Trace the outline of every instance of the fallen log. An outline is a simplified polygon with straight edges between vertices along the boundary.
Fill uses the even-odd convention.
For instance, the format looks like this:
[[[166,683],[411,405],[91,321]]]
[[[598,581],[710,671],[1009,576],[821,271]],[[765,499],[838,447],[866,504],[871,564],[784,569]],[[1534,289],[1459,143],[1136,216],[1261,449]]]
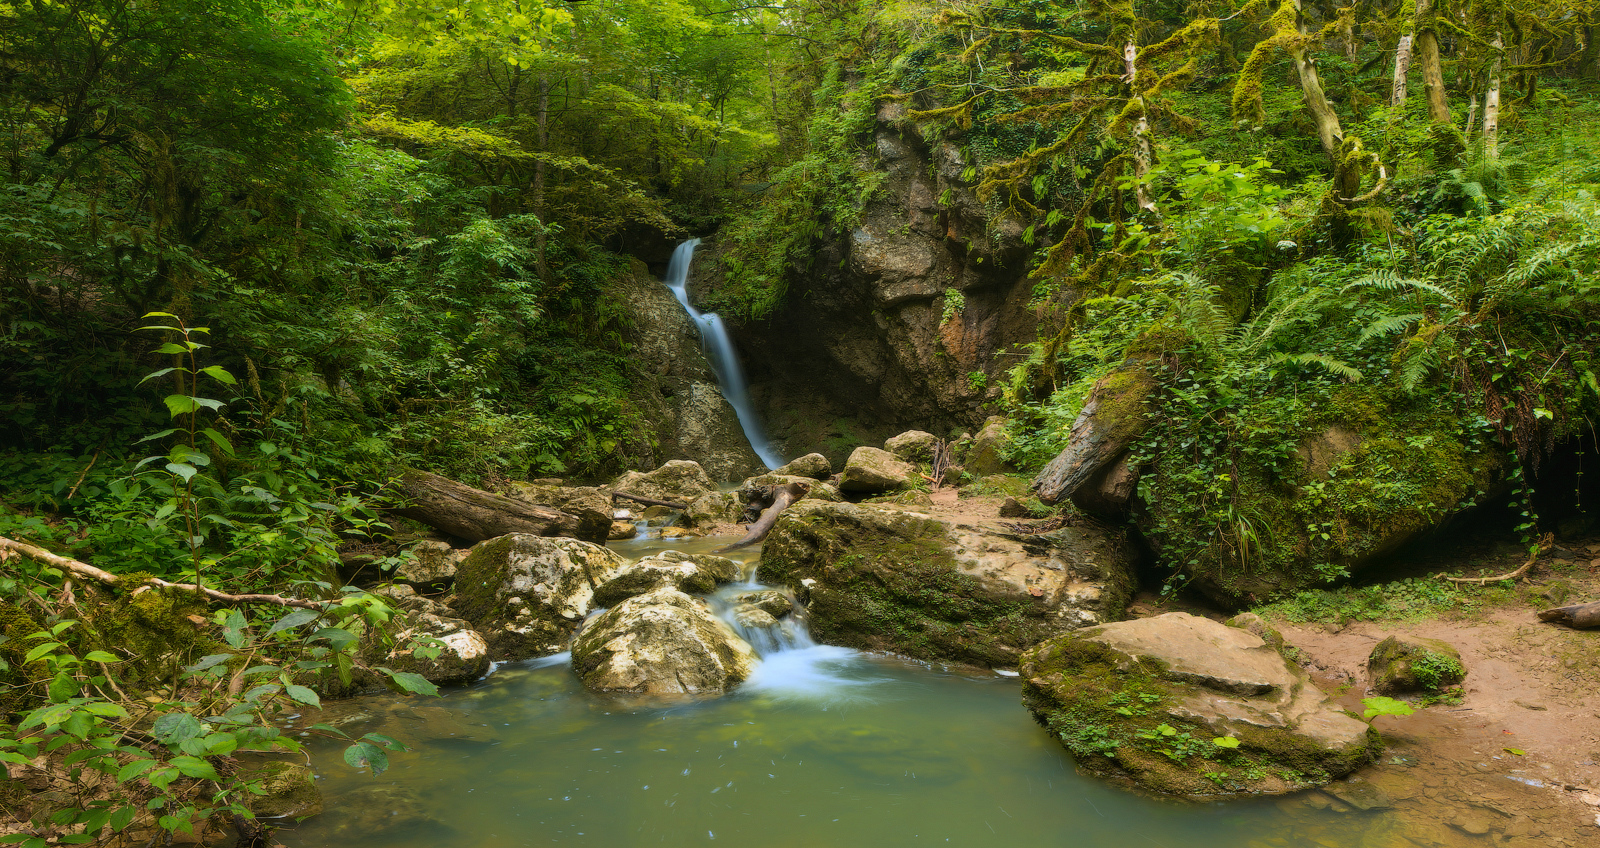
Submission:
[[[1106,466],[1119,458],[1147,429],[1146,402],[1157,386],[1142,362],[1131,361],[1100,379],[1092,389],[1070,431],[1067,445],[1036,477],[1030,487],[1044,503],[1053,505],[1068,498]]]
[[[407,468],[392,482],[404,502],[394,512],[469,542],[476,542],[512,533],[524,533],[541,536],[566,536],[600,544],[606,543],[610,528],[610,516],[582,516],[477,489],[438,475]]]
[[[82,579],[90,579],[112,586],[123,586],[127,583],[119,576],[74,559],[63,557],[41,548],[0,536],[0,562],[12,555],[21,555],[60,569]],[[209,599],[231,604],[263,603],[322,611],[335,602],[323,601],[312,601],[269,594],[230,594],[193,584],[175,583],[151,576],[135,585],[200,592]]]
[[[1538,613],[1538,618],[1542,621],[1580,629],[1600,627],[1600,601],[1549,609]]]
[[[1533,548],[1528,558],[1522,566],[1510,572],[1496,576],[1468,578],[1458,577],[1443,577],[1448,581],[1466,584],[1486,585],[1490,583],[1518,579],[1530,571],[1540,555],[1554,546],[1554,540],[1553,533],[1546,533]]]
[[[747,547],[763,540],[773,527],[781,512],[794,502],[804,497],[809,491],[809,484],[795,482],[775,487],[773,491],[774,498],[772,504],[762,511],[757,521],[750,526],[745,537],[730,545],[715,549],[713,553],[719,554]]]
[[[613,491],[611,497],[624,499],[651,506],[660,506],[669,508],[680,511],[686,510],[688,506],[672,502],[645,497],[621,491]]]

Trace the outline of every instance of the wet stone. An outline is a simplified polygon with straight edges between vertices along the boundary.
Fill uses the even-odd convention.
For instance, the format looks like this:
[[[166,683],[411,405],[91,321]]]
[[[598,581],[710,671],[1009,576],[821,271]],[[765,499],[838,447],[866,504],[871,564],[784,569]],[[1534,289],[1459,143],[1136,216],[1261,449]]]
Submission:
[[[1352,782],[1335,782],[1323,787],[1322,791],[1359,810],[1365,811],[1391,809],[1395,805],[1390,797],[1375,785],[1365,782],[1354,781]]]

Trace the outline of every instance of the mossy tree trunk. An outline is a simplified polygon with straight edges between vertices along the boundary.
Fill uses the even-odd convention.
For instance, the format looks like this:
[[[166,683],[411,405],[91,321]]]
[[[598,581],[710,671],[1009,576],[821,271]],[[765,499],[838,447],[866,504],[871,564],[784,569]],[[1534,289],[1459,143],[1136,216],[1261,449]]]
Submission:
[[[1430,121],[1434,123],[1451,123],[1451,116],[1445,92],[1440,52],[1434,18],[1435,10],[1430,0],[1418,0],[1416,15],[1416,59],[1422,70],[1425,96],[1427,100]]]

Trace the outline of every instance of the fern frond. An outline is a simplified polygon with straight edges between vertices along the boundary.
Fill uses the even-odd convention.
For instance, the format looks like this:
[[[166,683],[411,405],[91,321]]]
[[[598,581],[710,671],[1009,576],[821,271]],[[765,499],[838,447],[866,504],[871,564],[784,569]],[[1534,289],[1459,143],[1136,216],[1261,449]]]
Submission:
[[[1384,291],[1396,291],[1409,290],[1432,293],[1449,302],[1453,302],[1456,298],[1455,294],[1442,286],[1423,280],[1401,277],[1390,269],[1380,269],[1343,287],[1341,294],[1363,288],[1372,288]]]
[[[1367,325],[1361,332],[1358,343],[1363,344],[1373,337],[1387,334],[1402,330],[1426,317],[1421,313],[1410,313],[1401,315],[1394,315],[1379,319]]]
[[[1438,365],[1438,354],[1431,345],[1414,345],[1401,362],[1397,378],[1402,389],[1408,393],[1413,391]]]
[[[1359,382],[1363,377],[1360,371],[1343,361],[1322,354],[1306,353],[1297,354],[1281,353],[1272,357],[1269,361],[1275,364],[1288,363],[1306,366],[1315,365],[1321,367],[1329,373],[1353,382]]]

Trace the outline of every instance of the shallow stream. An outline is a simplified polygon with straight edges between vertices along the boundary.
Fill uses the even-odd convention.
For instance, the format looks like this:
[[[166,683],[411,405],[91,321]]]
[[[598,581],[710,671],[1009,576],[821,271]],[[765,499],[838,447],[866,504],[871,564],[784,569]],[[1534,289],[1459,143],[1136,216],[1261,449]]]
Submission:
[[[555,844],[683,846],[722,842],[768,846],[1061,845],[1076,848],[1233,848],[1274,845],[1368,848],[1411,845],[1393,814],[1338,814],[1299,802],[1265,800],[1195,805],[1155,801],[1076,774],[1070,757],[1020,706],[1018,681],[987,673],[939,668],[835,647],[814,645],[767,653],[753,678],[725,698],[668,703],[602,696],[584,691],[562,656],[503,665],[483,681],[433,700],[375,697],[337,704],[318,720],[340,722],[353,735],[378,730],[406,741],[414,750],[393,755],[391,769],[377,778],[343,765],[333,744],[316,750],[328,811],[278,835],[290,848],[320,848],[358,844],[474,848]],[[724,539],[612,543],[624,556],[635,557],[666,547],[703,552]],[[752,566],[756,553],[740,552]]]

